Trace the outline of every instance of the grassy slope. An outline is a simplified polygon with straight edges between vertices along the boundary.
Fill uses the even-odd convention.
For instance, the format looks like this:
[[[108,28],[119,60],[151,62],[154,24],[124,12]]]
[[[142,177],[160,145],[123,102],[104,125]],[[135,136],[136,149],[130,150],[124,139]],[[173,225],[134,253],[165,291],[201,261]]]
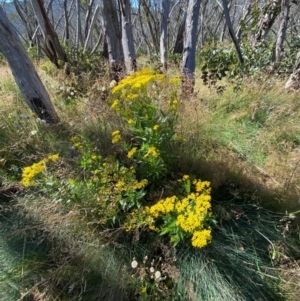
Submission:
[[[286,288],[293,287],[292,294],[297,293],[298,270],[297,265],[280,246],[274,246],[271,242],[277,241],[282,237],[280,232],[287,224],[282,225],[276,231],[272,222],[268,228],[271,213],[259,216],[252,205],[260,201],[280,212],[285,210],[289,212],[298,210],[298,202],[300,179],[300,149],[299,122],[300,106],[296,95],[285,93],[282,89],[282,84],[276,80],[260,82],[249,82],[243,86],[241,91],[235,92],[229,87],[223,95],[218,95],[204,86],[197,80],[196,86],[197,94],[188,101],[181,102],[180,109],[180,118],[178,130],[185,139],[185,150],[180,156],[178,171],[192,173],[211,181],[214,189],[215,211],[222,226],[217,229],[213,243],[204,253],[183,250],[178,253],[182,276],[179,289],[182,295],[188,290],[191,300],[259,300],[279,300],[279,295],[275,294],[267,287],[255,294],[257,287],[265,287],[267,277],[279,279],[270,266],[265,267],[269,262],[268,247],[276,253],[273,262],[274,268],[280,266],[284,272]],[[51,130],[38,124],[24,105],[7,68],[0,67],[1,90],[0,157],[2,168],[1,175],[4,183],[1,188],[7,195],[11,186],[5,175],[10,172],[10,179],[19,179],[20,167],[34,162],[45,155],[59,151],[62,156],[69,156],[69,146],[68,138],[70,134],[80,132],[87,136],[94,137],[102,142],[102,151],[107,152],[110,148],[110,134],[112,125],[105,122],[113,118],[114,122],[118,122],[103,105],[102,100],[96,97],[81,99],[76,106],[66,106],[67,100],[56,93],[62,83],[63,76],[57,74],[53,77],[41,72],[42,77],[63,121],[63,125]],[[79,229],[65,213],[45,198],[41,204],[41,200],[29,195],[21,202],[24,212],[30,211],[31,218],[44,229],[43,240],[51,240],[57,253],[62,248],[67,248],[70,260],[57,259],[60,265],[47,274],[46,279],[57,279],[61,269],[65,264],[64,277],[60,278],[58,294],[53,288],[53,295],[62,297],[63,285],[70,287],[81,279],[90,279],[82,267],[100,265],[105,273],[93,270],[92,274],[100,279],[89,292],[97,298],[102,294],[103,300],[113,300],[121,295],[125,298],[126,275],[120,285],[113,282],[114,275],[120,273],[120,258],[111,251],[102,255],[97,251],[102,242],[93,237],[84,239],[88,229]],[[141,252],[133,249],[122,252],[121,257],[129,262],[134,252]],[[68,161],[61,168],[62,173],[72,171],[72,162]],[[248,264],[241,274],[234,274],[246,263]],[[109,277],[109,285],[103,284],[103,277]],[[99,87],[108,84],[99,80]],[[248,279],[253,280],[243,289]],[[233,200],[241,203],[231,206]],[[252,221],[252,225],[247,224],[248,219]],[[284,255],[288,263],[284,264]],[[74,273],[75,269],[81,276]]]

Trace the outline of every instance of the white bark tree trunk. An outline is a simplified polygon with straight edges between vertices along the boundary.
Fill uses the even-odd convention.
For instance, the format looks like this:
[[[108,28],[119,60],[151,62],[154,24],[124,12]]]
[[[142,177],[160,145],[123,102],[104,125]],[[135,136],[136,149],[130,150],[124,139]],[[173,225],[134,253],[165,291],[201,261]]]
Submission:
[[[86,39],[84,46],[84,51],[85,51],[90,48],[90,43],[93,31],[97,18],[98,14],[100,10],[100,9],[99,5],[97,5],[94,12],[91,22],[90,27],[89,27]]]
[[[294,64],[293,72],[290,76],[288,80],[285,85],[285,89],[289,91],[294,91],[299,90],[300,86],[300,50],[297,55],[295,65]]]
[[[290,8],[290,0],[282,0],[281,11],[281,21],[280,26],[278,32],[276,44],[275,55],[276,62],[279,62],[281,59],[284,52],[284,50],[283,46],[286,34],[288,23]]]
[[[102,24],[105,38],[107,43],[109,60],[110,72],[110,76],[112,80],[119,81],[124,75],[124,60],[122,46],[121,42],[121,38],[118,21],[118,18],[114,0],[99,0],[99,4],[101,8],[102,12]]]
[[[226,0],[222,0],[223,8],[225,16],[227,26],[231,37],[235,46],[238,57],[239,60],[242,65],[243,61],[243,58],[241,53],[240,46],[238,39],[236,37],[232,24],[230,16],[228,7],[227,2]]]
[[[133,39],[132,27],[131,16],[131,5],[130,0],[119,0],[121,9],[121,15],[122,37],[122,42],[124,57],[126,72],[128,74],[137,70],[137,66],[135,49]]]
[[[57,35],[53,28],[47,16],[46,11],[41,0],[31,0],[31,1],[35,16],[37,20],[43,37],[41,46],[48,58],[59,68],[63,67],[66,62],[68,62],[65,52],[61,46]]]
[[[51,102],[50,98],[37,73],[23,46],[21,41],[15,29],[8,19],[2,8],[0,6],[0,37],[1,41],[0,46],[0,51],[5,57],[9,64],[17,84],[27,104],[34,113],[41,119],[49,123],[56,123],[60,121]]]
[[[186,95],[192,94],[194,90],[194,82],[195,60],[196,53],[197,35],[197,31],[201,0],[189,0],[188,4],[186,20],[185,29],[186,27],[184,38],[184,44],[182,64],[182,72],[183,76],[182,83],[182,93]]]
[[[254,48],[264,39],[265,39],[271,28],[280,11],[281,0],[273,0],[271,3],[266,6],[265,10],[265,14],[261,20],[259,24],[259,27],[257,32],[253,38],[252,43],[252,47]]]
[[[168,26],[169,6],[169,0],[163,0],[162,3],[162,14],[161,23],[160,42],[160,60],[164,71],[168,70],[167,69],[167,54],[168,34]]]

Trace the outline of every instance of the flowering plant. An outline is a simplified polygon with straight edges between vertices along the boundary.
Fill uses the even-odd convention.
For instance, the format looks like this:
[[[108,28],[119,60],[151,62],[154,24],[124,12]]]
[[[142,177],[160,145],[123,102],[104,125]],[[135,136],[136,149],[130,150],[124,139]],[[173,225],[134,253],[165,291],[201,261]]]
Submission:
[[[38,175],[46,171],[46,164],[50,161],[54,162],[58,160],[59,156],[58,154],[53,154],[43,159],[38,162],[26,167],[23,169],[21,183],[24,187],[35,186],[37,183],[35,179]]]
[[[195,179],[193,181],[188,175],[184,175],[179,181],[182,185],[185,195],[179,196],[173,195],[173,196],[162,199],[152,206],[145,208],[145,214],[149,217],[145,219],[151,229],[157,231],[160,235],[164,235],[168,234],[174,246],[186,238],[191,238],[191,245],[197,248],[201,248],[207,245],[211,240],[211,235],[210,224],[213,220],[211,210],[211,198],[210,194],[211,190],[209,182]]]
[[[173,159],[170,150],[171,143],[175,140],[175,123],[177,119],[177,108],[178,102],[175,98],[175,92],[164,111],[159,109],[153,102],[160,97],[160,94],[167,79],[164,75],[156,73],[148,68],[135,73],[124,79],[116,86],[112,89],[112,93],[110,101],[113,109],[124,118],[128,126],[132,133],[133,138],[129,143],[125,141],[122,145],[128,153],[127,157],[132,160],[134,165],[139,168],[139,173],[143,178],[147,178],[152,184],[168,171],[168,163]],[[119,131],[112,132],[112,143],[118,143],[121,139],[121,135]],[[172,81],[171,84],[176,87],[176,82]]]

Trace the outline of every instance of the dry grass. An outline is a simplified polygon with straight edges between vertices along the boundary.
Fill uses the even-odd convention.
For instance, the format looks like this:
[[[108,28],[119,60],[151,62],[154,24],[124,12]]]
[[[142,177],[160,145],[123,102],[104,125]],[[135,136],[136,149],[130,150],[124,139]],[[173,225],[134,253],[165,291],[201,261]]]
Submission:
[[[297,94],[289,94],[283,91],[283,82],[276,80],[266,80],[262,82],[248,81],[239,92],[234,92],[230,83],[222,95],[204,85],[198,73],[196,77],[195,93],[188,99],[180,99],[178,133],[185,139],[183,152],[179,153],[178,171],[197,174],[203,179],[210,180],[215,190],[232,185],[232,191],[248,193],[255,201],[259,200],[268,205],[272,204],[277,211],[290,213],[299,209],[300,181],[300,106]],[[67,154],[70,145],[68,139],[73,134],[83,134],[102,147],[102,151],[110,152],[110,134],[112,130],[122,128],[122,121],[109,109],[104,97],[109,85],[108,80],[100,79],[92,88],[92,93],[74,101],[74,105],[69,105],[66,98],[57,93],[62,85],[70,85],[70,80],[60,73],[50,76],[37,65],[38,70],[62,121],[61,126],[53,131],[42,127],[32,118],[27,118],[21,123],[17,123],[25,116],[30,116],[30,113],[20,96],[8,67],[0,68],[0,132],[1,138],[1,127],[10,126],[11,132],[15,136],[7,147],[7,152],[0,151],[0,157],[15,152],[22,159],[22,166],[60,148]],[[69,251],[74,257],[83,256],[87,249],[91,251],[90,256],[80,263],[93,263],[92,258],[103,244],[102,239],[109,242],[110,236],[98,238],[98,233],[88,227],[81,227],[85,225],[83,217],[81,224],[78,220],[83,216],[77,211],[66,212],[63,208],[47,199],[33,199],[29,197],[21,202],[22,209],[43,226],[49,238],[58,238],[61,243],[57,248],[63,248],[68,244]],[[282,264],[282,275],[286,288],[290,289],[294,296],[299,295],[299,281],[300,271],[299,266],[295,260],[292,266]],[[31,292],[37,300],[46,301],[40,287],[34,287]],[[119,291],[107,291],[112,300],[117,300],[116,293],[121,292],[126,285],[125,274]],[[120,272],[120,268],[117,262],[110,276]],[[72,168],[66,161],[64,173],[72,172]],[[33,136],[29,134],[33,130],[39,130],[38,134]],[[107,269],[103,261],[106,255],[99,262]],[[10,113],[13,119],[7,122]],[[292,296],[290,300],[299,300]]]

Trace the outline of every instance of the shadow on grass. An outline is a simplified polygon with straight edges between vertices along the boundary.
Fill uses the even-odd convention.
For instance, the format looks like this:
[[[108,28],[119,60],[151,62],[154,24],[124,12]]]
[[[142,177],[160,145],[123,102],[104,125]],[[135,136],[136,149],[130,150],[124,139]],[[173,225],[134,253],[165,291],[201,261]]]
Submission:
[[[52,235],[44,224],[33,219],[29,213],[21,210],[16,204],[6,203],[0,206],[0,223],[1,227],[0,246],[0,281],[1,301],[24,300],[104,300],[133,300],[131,293],[126,291],[123,280],[118,275],[123,267],[118,263],[114,262],[115,258],[108,256],[109,250],[105,253],[96,246],[84,247],[85,254],[79,248],[69,245],[59,238]],[[107,265],[106,270],[102,269],[104,259]]]

